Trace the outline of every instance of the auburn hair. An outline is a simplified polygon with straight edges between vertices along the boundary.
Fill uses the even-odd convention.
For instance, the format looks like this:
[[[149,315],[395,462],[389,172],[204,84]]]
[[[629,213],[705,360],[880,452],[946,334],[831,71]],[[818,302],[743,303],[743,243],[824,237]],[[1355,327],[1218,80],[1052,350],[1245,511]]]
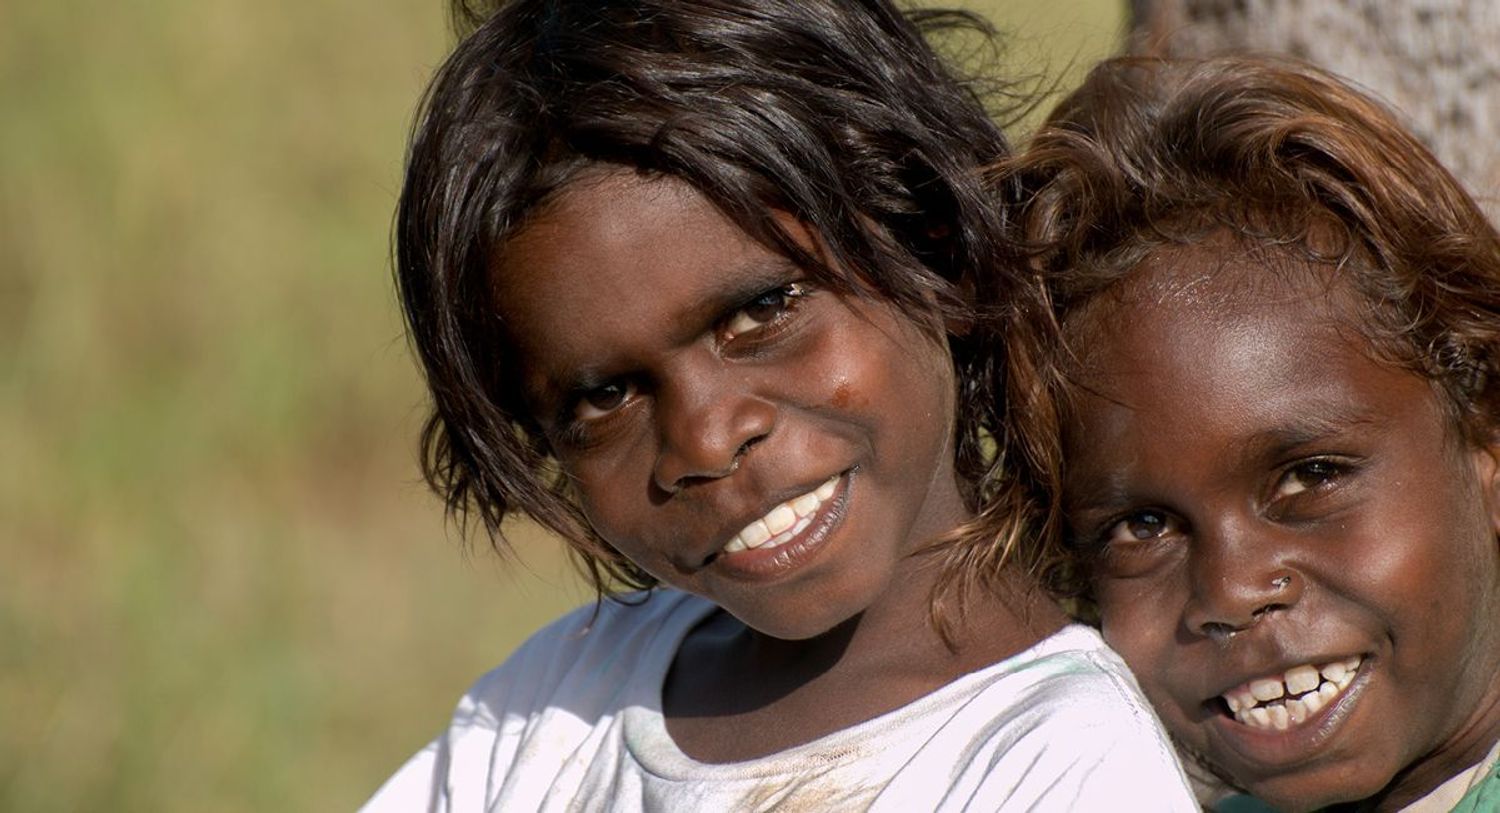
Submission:
[[[1198,59],[1120,58],[1102,63],[1056,108],[1022,153],[994,168],[1002,195],[1021,194],[1013,227],[1049,304],[1024,329],[1052,331],[1052,342],[1014,341],[1009,364],[1028,368],[1043,389],[1009,412],[1033,497],[1042,505],[1046,570],[1061,591],[1077,596],[1086,590],[1086,564],[1077,560],[1060,522],[1062,432],[1073,387],[1066,323],[1072,313],[1128,276],[1153,248],[1194,244],[1223,233],[1250,249],[1275,251],[1332,269],[1358,296],[1357,328],[1380,358],[1405,367],[1433,382],[1460,438],[1475,445],[1500,440],[1500,236],[1470,195],[1385,106],[1336,77],[1301,62],[1251,56]]]

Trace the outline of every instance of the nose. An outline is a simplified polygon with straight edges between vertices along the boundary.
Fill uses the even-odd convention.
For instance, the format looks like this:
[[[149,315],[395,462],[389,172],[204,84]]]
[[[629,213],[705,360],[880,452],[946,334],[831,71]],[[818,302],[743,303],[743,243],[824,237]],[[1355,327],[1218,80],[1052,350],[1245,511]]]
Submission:
[[[750,448],[770,434],[775,425],[777,414],[775,405],[759,396],[733,370],[720,370],[702,375],[684,376],[658,389],[656,413],[659,443],[653,474],[655,485],[666,493],[675,493],[693,482],[721,478],[735,471]]]
[[[1270,615],[1293,607],[1300,599],[1305,588],[1305,577],[1286,561],[1284,546],[1277,544],[1271,533],[1251,533],[1227,521],[1218,527],[1196,534],[1189,576],[1191,580],[1190,600],[1184,614],[1184,622],[1193,634],[1222,642],[1253,627]]]

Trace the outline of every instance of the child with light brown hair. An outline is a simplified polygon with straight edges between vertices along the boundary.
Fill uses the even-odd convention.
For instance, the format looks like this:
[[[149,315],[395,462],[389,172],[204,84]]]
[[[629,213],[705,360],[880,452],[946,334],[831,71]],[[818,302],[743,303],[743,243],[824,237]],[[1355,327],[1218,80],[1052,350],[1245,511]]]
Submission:
[[[1123,655],[1181,747],[1229,783],[1280,809],[1500,810],[1500,244],[1500,238],[1470,197],[1388,110],[1332,76],[1299,63],[1228,57],[1202,61],[1116,60],[1097,67],[1002,177],[1030,194],[1022,221],[1065,351],[1011,363],[1054,369],[1056,407],[1012,414],[1046,485],[1061,496],[1053,573],[1098,614],[1106,640]]]

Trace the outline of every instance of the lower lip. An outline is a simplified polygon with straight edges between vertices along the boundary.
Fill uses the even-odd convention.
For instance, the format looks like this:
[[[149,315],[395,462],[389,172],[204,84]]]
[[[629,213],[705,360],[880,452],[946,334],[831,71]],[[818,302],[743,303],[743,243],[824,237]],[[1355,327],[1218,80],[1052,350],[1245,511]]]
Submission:
[[[715,557],[713,564],[714,568],[735,578],[747,580],[769,580],[779,578],[810,563],[827,547],[832,535],[846,517],[853,474],[852,470],[842,476],[833,495],[820,506],[812,521],[801,533],[773,548],[755,548]]]
[[[1219,740],[1260,773],[1280,773],[1304,763],[1320,753],[1347,722],[1366,688],[1376,665],[1368,654],[1362,661],[1355,679],[1329,704],[1300,724],[1284,730],[1253,728],[1218,711],[1213,722]]]

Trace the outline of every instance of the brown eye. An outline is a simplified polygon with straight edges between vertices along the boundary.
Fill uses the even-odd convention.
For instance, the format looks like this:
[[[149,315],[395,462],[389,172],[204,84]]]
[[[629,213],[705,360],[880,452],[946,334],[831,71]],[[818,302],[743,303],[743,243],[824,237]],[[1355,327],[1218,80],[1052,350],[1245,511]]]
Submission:
[[[807,293],[806,287],[799,283],[793,283],[764,292],[735,311],[724,327],[724,339],[727,341],[754,331],[778,320],[794,307],[794,301]]]
[[[577,418],[581,420],[593,420],[604,416],[620,408],[636,393],[633,386],[624,382],[613,382],[608,384],[588,390],[579,399],[576,409]]]
[[[1110,545],[1136,543],[1165,536],[1175,530],[1172,521],[1163,513],[1151,511],[1141,511],[1117,522],[1107,530],[1105,543]]]
[[[1280,499],[1290,497],[1313,490],[1336,481],[1344,472],[1344,467],[1329,460],[1310,460],[1293,466],[1286,471],[1278,482],[1273,495],[1273,499]]]

